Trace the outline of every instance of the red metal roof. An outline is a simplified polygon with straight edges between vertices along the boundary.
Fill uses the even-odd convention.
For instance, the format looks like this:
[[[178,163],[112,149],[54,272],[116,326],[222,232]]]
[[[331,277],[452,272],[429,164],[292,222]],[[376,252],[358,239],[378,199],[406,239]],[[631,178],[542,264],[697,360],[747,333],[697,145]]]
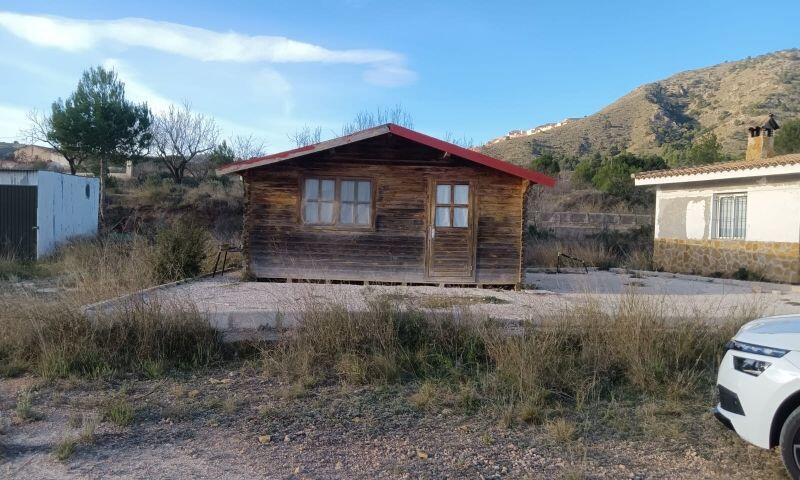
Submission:
[[[283,152],[255,158],[234,163],[218,169],[217,173],[221,175],[233,173],[273,164],[325,150],[390,133],[450,154],[509,174],[518,177],[551,187],[555,185],[555,179],[541,173],[527,169],[518,166],[448,142],[390,123],[358,132],[349,135]]]

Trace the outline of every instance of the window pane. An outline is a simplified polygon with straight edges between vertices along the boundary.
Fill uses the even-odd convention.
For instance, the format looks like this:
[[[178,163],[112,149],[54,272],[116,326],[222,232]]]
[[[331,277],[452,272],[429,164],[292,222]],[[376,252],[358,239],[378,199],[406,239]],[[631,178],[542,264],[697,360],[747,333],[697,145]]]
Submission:
[[[355,201],[355,181],[341,181],[341,190],[340,197],[341,201]]]
[[[357,218],[356,222],[360,225],[366,225],[370,224],[371,208],[369,204],[357,204]]]
[[[745,238],[746,230],[746,221],[747,199],[745,195],[735,197],[735,218],[736,222],[734,234],[736,238]]]
[[[305,179],[304,196],[305,199],[318,199],[319,184],[319,180],[315,179]]]
[[[454,207],[453,224],[454,227],[468,227],[468,208],[464,207]]]
[[[451,185],[437,185],[436,200],[436,204],[450,204],[451,196]]]
[[[371,187],[370,182],[366,181],[359,181],[358,184],[358,201],[367,203],[371,202]]]
[[[469,194],[469,185],[455,185],[454,188],[454,202],[452,203],[464,205],[468,204]]]
[[[342,203],[340,209],[340,223],[345,224],[354,224],[354,203]]]
[[[445,227],[449,227],[451,225],[450,220],[450,207],[437,207],[435,213],[435,226]]]
[[[319,212],[319,223],[323,223],[328,224],[333,223],[334,218],[333,215],[333,211],[334,211],[332,202],[321,202]]]
[[[309,223],[313,224],[319,222],[318,211],[318,203],[311,201],[305,204],[304,209],[304,219],[305,223]]]
[[[332,201],[334,198],[334,194],[335,180],[321,180],[320,198],[321,200]]]

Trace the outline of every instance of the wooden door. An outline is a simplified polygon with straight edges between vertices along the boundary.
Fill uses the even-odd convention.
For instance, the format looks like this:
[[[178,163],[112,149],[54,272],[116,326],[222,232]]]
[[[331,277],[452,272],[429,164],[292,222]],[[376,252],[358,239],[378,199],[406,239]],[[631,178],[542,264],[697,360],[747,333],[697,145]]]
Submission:
[[[467,181],[453,181],[431,180],[429,191],[429,211],[426,259],[428,277],[441,280],[464,281],[475,281],[475,245],[476,233],[474,184]]]

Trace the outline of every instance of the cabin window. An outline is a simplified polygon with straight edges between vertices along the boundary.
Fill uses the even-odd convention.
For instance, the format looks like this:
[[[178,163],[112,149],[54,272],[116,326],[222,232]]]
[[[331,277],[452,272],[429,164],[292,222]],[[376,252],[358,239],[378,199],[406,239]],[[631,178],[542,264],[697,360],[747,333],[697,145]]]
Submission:
[[[715,216],[716,220],[715,231],[716,238],[727,239],[744,239],[746,234],[746,222],[747,200],[746,192],[733,194],[717,195],[715,198]]]
[[[368,227],[372,225],[372,182],[368,180],[354,179],[306,178],[303,183],[302,220],[304,224],[313,225],[339,225],[345,227]]]
[[[469,185],[465,184],[449,184],[437,183],[436,188],[435,227],[444,227],[467,228],[469,224]]]
[[[343,225],[358,225],[363,226],[370,225],[371,221],[372,200],[371,186],[371,182],[362,180],[342,180],[340,183],[340,200],[339,223]]]

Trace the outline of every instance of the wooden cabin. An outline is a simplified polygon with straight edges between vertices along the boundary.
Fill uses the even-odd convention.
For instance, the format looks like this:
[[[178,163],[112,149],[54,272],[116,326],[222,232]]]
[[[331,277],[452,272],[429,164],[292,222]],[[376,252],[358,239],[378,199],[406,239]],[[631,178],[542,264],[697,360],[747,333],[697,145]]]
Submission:
[[[522,280],[524,207],[527,190],[532,182],[552,186],[556,182],[552,178],[393,124],[387,124],[321,143],[231,164],[218,170],[220,174],[240,173],[244,183],[244,212],[243,248],[248,276],[255,279],[280,281],[369,282],[397,284],[518,285]]]

